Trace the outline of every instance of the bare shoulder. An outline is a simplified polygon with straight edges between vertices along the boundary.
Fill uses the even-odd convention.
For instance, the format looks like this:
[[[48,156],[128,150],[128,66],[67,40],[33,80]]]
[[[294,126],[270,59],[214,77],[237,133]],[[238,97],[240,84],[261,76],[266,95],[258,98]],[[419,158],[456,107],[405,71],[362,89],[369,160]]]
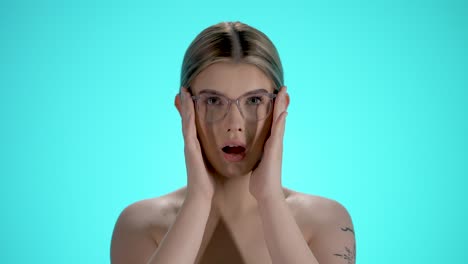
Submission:
[[[348,211],[342,204],[335,200],[320,196],[297,192],[288,189],[289,193],[286,199],[287,203],[304,235],[311,250],[319,263],[348,263],[355,264],[356,245],[354,228],[351,217]]]
[[[139,226],[143,229],[150,233],[157,243],[159,243],[169,227],[174,222],[178,212],[183,203],[185,195],[185,187],[172,192],[158,197],[142,200],[134,203],[125,208],[123,213],[127,213],[128,216],[135,219],[131,223]]]
[[[111,263],[115,264],[126,263],[145,263],[155,251],[159,243],[176,216],[184,197],[183,189],[181,189],[159,197],[138,201],[127,206],[120,214],[117,220],[113,231],[111,245]]]
[[[306,232],[309,242],[313,240],[314,237],[318,235],[318,230],[323,230],[328,226],[340,226],[345,229],[347,228],[355,230],[353,228],[351,217],[347,209],[339,202],[335,200],[321,196],[298,192],[290,189],[286,189],[288,194],[286,200],[289,207],[298,223]]]

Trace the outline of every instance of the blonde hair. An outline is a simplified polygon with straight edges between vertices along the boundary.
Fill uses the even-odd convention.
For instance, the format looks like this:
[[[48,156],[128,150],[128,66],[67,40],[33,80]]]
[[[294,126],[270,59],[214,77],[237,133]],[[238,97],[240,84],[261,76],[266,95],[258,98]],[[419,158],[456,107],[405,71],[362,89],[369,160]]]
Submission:
[[[189,46],[184,56],[181,71],[181,86],[189,88],[196,76],[204,69],[213,63],[220,62],[248,63],[256,66],[266,74],[272,81],[276,93],[283,85],[284,81],[282,65],[276,48],[270,39],[262,32],[246,24],[237,21],[235,22],[221,22],[205,29],[200,33],[196,37]]]

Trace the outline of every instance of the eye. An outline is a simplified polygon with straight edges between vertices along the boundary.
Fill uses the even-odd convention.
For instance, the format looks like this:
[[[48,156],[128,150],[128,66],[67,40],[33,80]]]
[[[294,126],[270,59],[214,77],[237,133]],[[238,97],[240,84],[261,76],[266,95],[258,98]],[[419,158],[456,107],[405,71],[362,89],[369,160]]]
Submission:
[[[261,104],[263,102],[263,98],[260,96],[251,96],[253,97],[248,97],[247,100],[247,104],[256,105]]]
[[[221,102],[221,98],[216,96],[210,96],[205,99],[206,104],[211,105],[215,105],[223,103]]]

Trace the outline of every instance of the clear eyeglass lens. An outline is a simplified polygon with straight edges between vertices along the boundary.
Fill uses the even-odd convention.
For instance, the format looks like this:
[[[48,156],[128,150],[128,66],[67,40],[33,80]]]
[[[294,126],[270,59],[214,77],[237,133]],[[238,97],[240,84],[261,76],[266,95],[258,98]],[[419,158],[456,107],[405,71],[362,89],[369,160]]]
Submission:
[[[216,95],[202,94],[197,102],[197,105],[199,113],[204,120],[208,122],[214,122],[222,119],[225,115],[228,110],[229,103],[228,99],[220,95]],[[239,105],[243,114],[245,118],[251,121],[261,120],[268,116],[271,110],[272,102],[271,98],[265,94],[256,94],[254,95],[250,95],[240,98]]]

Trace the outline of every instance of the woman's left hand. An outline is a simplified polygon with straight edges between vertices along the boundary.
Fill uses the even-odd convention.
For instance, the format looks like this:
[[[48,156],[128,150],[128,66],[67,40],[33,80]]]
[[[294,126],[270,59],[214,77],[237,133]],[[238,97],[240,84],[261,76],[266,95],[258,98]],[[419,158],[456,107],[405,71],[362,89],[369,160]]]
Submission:
[[[271,133],[264,146],[264,150],[262,159],[256,168],[252,172],[250,179],[249,191],[258,201],[272,197],[284,197],[283,194],[281,180],[283,146],[283,141],[285,129],[285,121],[287,114],[286,110],[289,104],[289,95],[287,94],[286,87],[283,85],[275,100],[273,111],[273,119],[271,127]]]

